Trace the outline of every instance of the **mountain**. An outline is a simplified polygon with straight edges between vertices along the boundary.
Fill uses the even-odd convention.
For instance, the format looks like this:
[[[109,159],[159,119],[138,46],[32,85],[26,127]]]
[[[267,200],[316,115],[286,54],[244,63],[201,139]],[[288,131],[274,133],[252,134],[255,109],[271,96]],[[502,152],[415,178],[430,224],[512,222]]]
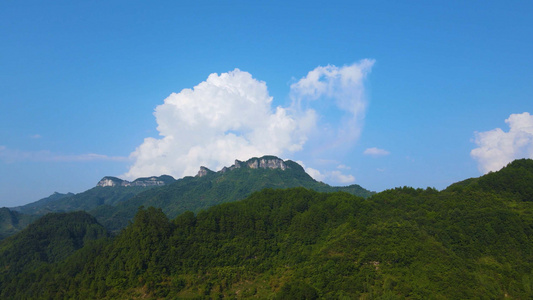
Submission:
[[[131,182],[117,178],[118,177],[107,176],[102,179],[98,182],[97,186],[103,187],[107,187],[126,186],[124,187],[133,186],[145,187],[162,186],[174,182],[175,180],[174,178],[168,175],[163,175],[158,177],[154,176],[151,177],[139,178]]]
[[[383,191],[365,199],[344,192],[322,193],[302,188],[280,189],[262,189],[243,200],[213,206],[198,213],[186,212],[170,220],[160,207],[139,208],[131,223],[113,238],[86,245],[65,259],[21,272],[15,277],[7,275],[0,277],[0,299],[50,298],[73,299],[148,299],[387,299],[531,299],[533,294],[533,202],[520,198],[533,186],[533,181],[513,182],[507,177],[526,178],[531,170],[518,162],[504,169],[442,191],[404,187]],[[247,163],[246,167],[234,168],[233,179],[254,175]],[[206,171],[201,177],[213,184],[219,173]],[[8,246],[10,239],[19,239],[17,235],[0,243],[0,249]],[[0,266],[0,274],[6,274],[8,268]],[[279,168],[262,171],[282,172]],[[293,166],[285,162],[288,171]],[[36,257],[30,250],[29,257]]]
[[[108,176],[101,179],[95,187],[81,193],[75,194],[71,193],[65,194],[55,193],[48,197],[26,205],[12,208],[12,210],[27,214],[39,215],[43,215],[50,212],[64,212],[84,210],[82,211],[89,211],[101,205],[113,205],[129,199],[139,193],[149,189],[162,186],[174,182],[175,179],[167,175],[163,175],[158,177],[139,178],[132,182]]]
[[[73,193],[62,194],[62,193],[55,192],[55,193],[47,197],[31,203],[21,206],[11,208],[11,210],[26,214],[36,214],[38,215],[43,214],[55,211],[51,209],[46,209],[47,206],[61,199],[68,197],[74,196]]]
[[[132,219],[140,206],[149,206],[160,207],[168,216],[172,218],[188,210],[197,212],[217,204],[244,199],[252,193],[265,188],[272,188],[281,189],[293,187],[303,187],[322,192],[344,191],[359,196],[368,197],[374,193],[355,184],[343,187],[333,187],[322,182],[318,182],[311,178],[299,164],[289,160],[285,161],[275,156],[265,156],[258,158],[252,158],[246,161],[236,160],[234,165],[222,169],[217,172],[212,171],[202,166],[195,177],[187,177],[177,180],[167,175],[139,178],[131,182],[116,177],[108,176],[102,178],[95,187],[78,194],[61,194],[57,193],[33,203],[18,207],[12,208],[12,210],[31,215],[42,215],[52,212],[86,211],[96,217],[100,223],[113,232],[117,232],[128,224]]]
[[[98,207],[90,212],[108,229],[116,231],[126,226],[136,213],[138,208],[142,206],[146,207],[151,206],[161,208],[166,215],[172,218],[186,211],[196,212],[218,204],[240,200],[245,198],[254,192],[267,188],[282,189],[294,187],[302,187],[323,192],[344,191],[358,196],[367,197],[374,194],[358,185],[352,185],[345,187],[333,187],[317,181],[310,177],[300,165],[290,160],[285,161],[275,156],[265,156],[258,158],[252,158],[244,162],[236,160],[234,165],[224,168],[217,172],[212,171],[205,167],[201,167],[196,177],[186,177],[167,185],[140,193],[128,200],[121,202],[116,205],[107,205]]]
[[[1,240],[23,229],[33,221],[37,218],[31,215],[22,214],[16,211],[13,211],[5,207],[0,208],[0,240]]]

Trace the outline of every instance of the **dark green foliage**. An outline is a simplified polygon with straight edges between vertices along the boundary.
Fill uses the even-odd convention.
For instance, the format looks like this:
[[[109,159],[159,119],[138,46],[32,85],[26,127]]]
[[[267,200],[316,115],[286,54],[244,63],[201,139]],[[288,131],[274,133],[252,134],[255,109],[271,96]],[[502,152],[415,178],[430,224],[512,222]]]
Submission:
[[[92,215],[96,215],[103,219],[110,213],[115,205],[122,202],[130,199],[139,193],[155,187],[132,186],[102,187],[98,186],[78,194],[74,194],[70,193],[66,194],[55,193],[48,197],[26,205],[17,207],[11,209],[11,217],[4,212],[0,211],[0,240],[17,232],[23,229],[33,221],[48,213],[54,212],[89,211]],[[131,218],[130,214],[123,219],[120,219],[120,213],[114,221],[108,221],[110,227],[121,229]],[[160,176],[158,179],[170,182],[174,180],[171,176]]]
[[[92,241],[108,236],[106,230],[96,222],[95,218],[84,212],[76,212],[72,213],[55,213],[46,215],[17,234],[0,242],[0,288],[0,299],[11,299],[18,294],[16,285],[24,289],[37,282],[51,281],[53,285],[60,286],[70,275],[63,272],[51,278],[42,278],[43,274],[50,272],[50,266],[63,261],[78,250]],[[38,289],[31,290],[22,298],[33,298],[37,295],[42,295]],[[79,268],[69,274],[77,273],[83,269]]]
[[[284,300],[284,299],[305,300],[319,299],[319,295],[315,288],[308,284],[304,282],[299,281],[297,282],[286,283],[282,288],[280,292],[276,295],[275,299]]]
[[[37,217],[30,215],[22,214],[4,207],[0,209],[0,240],[12,235],[21,230],[31,223]]]
[[[529,159],[520,159],[512,162],[497,172],[491,172],[488,174],[479,178],[474,178],[468,179],[462,182],[451,185],[447,190],[471,189],[476,190],[480,190],[490,192],[504,193],[508,196],[513,196],[522,201],[533,201],[533,160]]]

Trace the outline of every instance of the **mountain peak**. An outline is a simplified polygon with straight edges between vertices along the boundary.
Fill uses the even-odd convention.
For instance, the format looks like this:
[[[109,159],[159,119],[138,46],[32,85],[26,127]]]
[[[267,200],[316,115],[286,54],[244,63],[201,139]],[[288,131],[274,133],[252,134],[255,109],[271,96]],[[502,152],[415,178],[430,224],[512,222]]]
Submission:
[[[279,169],[284,170],[290,167],[281,159],[277,157],[273,156],[264,156],[260,158],[253,158],[249,159],[246,163],[249,168],[255,169],[259,168],[268,169]]]
[[[206,167],[202,166],[201,165],[200,169],[197,174],[196,177],[202,177],[214,172]]]
[[[104,187],[126,186],[124,187],[132,186],[139,186],[143,187],[154,186],[161,186],[175,181],[175,179],[168,175],[163,175],[158,177],[154,176],[141,178],[136,179],[132,182],[115,177],[110,176],[106,176],[101,179],[97,184],[97,186]]]
[[[225,172],[240,168],[261,169],[278,169],[285,170],[291,168],[285,161],[275,156],[271,156],[263,156],[259,158],[255,157],[251,158],[246,161],[235,160],[235,162],[232,166],[228,167],[224,167],[216,173],[225,173]],[[215,173],[207,168],[202,166],[195,177],[201,177],[205,176],[210,173]]]

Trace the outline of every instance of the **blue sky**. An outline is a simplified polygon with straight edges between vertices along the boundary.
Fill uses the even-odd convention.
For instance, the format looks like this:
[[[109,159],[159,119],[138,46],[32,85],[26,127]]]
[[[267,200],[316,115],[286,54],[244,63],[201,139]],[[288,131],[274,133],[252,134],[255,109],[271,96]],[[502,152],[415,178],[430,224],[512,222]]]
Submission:
[[[300,161],[317,178],[334,185],[358,184],[375,192],[399,186],[444,188],[453,182],[480,175],[518,157],[533,157],[532,109],[533,105],[533,5],[531,1],[334,1],[326,2],[302,1],[161,1],[156,4],[143,1],[53,1],[2,1],[0,7],[0,206],[15,206],[35,201],[55,192],[81,192],[94,186],[104,175],[127,177],[166,169],[178,177],[203,164],[215,169],[234,158],[269,151],[284,158]],[[198,115],[207,118],[221,117],[212,127],[187,124],[185,117]],[[216,97],[231,87],[244,98],[235,98],[231,93]],[[281,137],[279,141],[266,143],[257,137]],[[273,129],[259,120],[268,120],[280,125]],[[339,105],[360,105],[356,112]],[[344,76],[356,79],[343,86]],[[320,74],[316,81],[311,80],[311,74]],[[315,89],[325,83],[327,90]],[[294,103],[304,103],[297,110]],[[248,92],[258,92],[249,98]]]

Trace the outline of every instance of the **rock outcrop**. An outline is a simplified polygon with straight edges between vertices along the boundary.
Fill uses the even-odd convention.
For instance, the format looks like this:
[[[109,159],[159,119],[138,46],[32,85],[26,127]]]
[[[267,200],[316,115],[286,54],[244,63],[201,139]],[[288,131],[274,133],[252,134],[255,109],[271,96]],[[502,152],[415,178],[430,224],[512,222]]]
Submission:
[[[175,180],[171,176],[165,175],[157,177],[155,176],[143,178],[138,178],[132,182],[115,177],[109,176],[104,177],[98,182],[97,186],[104,187],[109,187],[122,186],[126,187],[133,186],[147,187],[156,186],[161,186],[169,183]]]
[[[277,157],[273,156],[265,156],[257,158],[255,157],[250,159],[245,162],[237,160],[236,159],[234,165],[228,167],[224,167],[217,173],[224,173],[236,169],[245,167],[253,169],[278,169],[285,170],[291,168],[283,160]],[[201,177],[213,172],[207,168],[202,166],[195,177]]]
[[[207,168],[203,166],[201,166],[200,169],[197,174],[196,177],[202,177],[208,175],[210,173],[214,173],[214,172]]]

